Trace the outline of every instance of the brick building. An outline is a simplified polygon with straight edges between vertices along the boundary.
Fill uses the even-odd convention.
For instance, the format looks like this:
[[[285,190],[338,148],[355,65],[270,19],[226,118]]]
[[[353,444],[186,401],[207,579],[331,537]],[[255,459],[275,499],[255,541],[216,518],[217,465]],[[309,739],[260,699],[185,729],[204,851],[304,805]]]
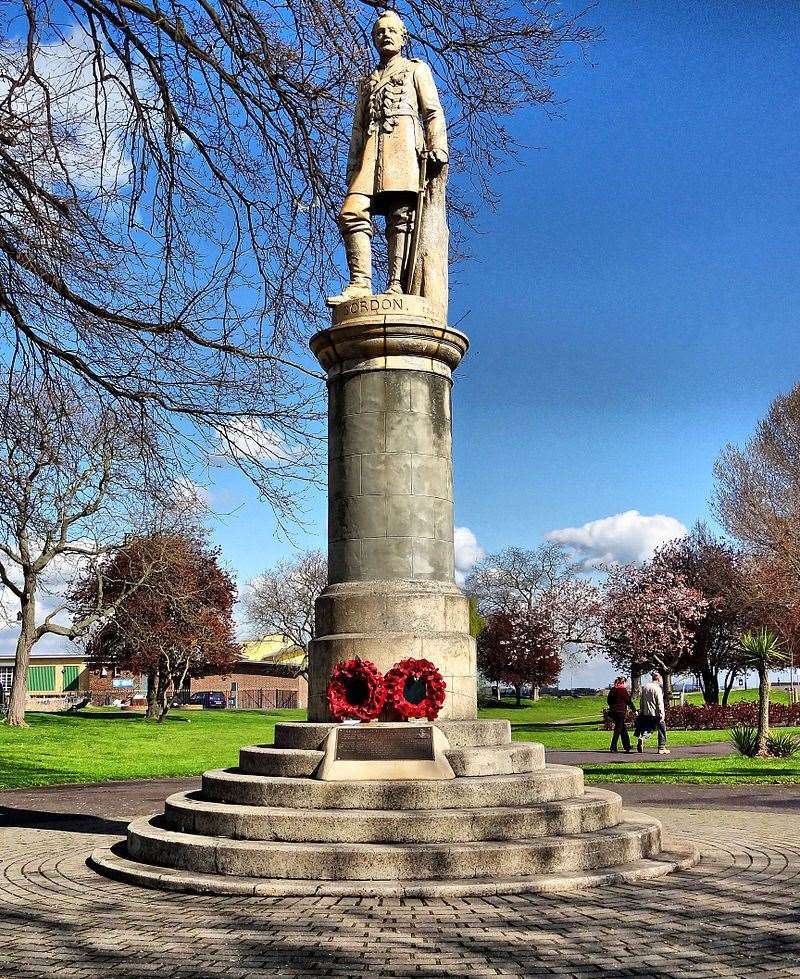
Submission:
[[[190,682],[190,693],[211,691],[223,693],[228,701],[228,706],[240,709],[306,708],[308,684],[299,667],[289,664],[241,660],[229,675],[213,675],[200,678],[193,678]]]
[[[111,668],[90,668],[88,672],[88,689],[91,695],[93,706],[107,706],[117,701],[129,703],[134,699],[141,699],[147,696],[147,676],[140,674],[136,674]]]
[[[304,676],[304,652],[278,637],[266,637],[260,640],[243,643],[241,662],[227,675],[214,675],[192,679],[185,694],[216,690],[224,694],[229,707],[248,709],[301,708],[307,707],[308,684]],[[85,654],[76,650],[68,653],[52,655],[39,654],[34,650],[28,673],[28,694],[26,709],[33,711],[60,711],[90,695],[92,706],[108,706],[118,702],[127,705],[145,700],[148,680],[145,675],[109,668],[90,667]],[[0,705],[6,699],[11,687],[14,667],[14,656],[0,656]]]

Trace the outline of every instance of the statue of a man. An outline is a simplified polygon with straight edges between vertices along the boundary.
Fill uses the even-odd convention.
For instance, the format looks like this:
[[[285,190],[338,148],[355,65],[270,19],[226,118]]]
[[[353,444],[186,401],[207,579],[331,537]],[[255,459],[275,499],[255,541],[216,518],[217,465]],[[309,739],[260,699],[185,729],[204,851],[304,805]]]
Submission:
[[[447,306],[447,228],[444,213],[444,183],[448,153],[446,126],[442,107],[430,68],[420,60],[404,58],[401,52],[407,41],[407,29],[398,14],[391,10],[382,14],[375,23],[371,35],[379,56],[378,68],[362,82],[355,110],[347,170],[347,192],[338,220],[346,251],[350,281],[342,293],[328,301],[333,304],[372,294],[372,253],[373,217],[377,214],[385,215],[389,272],[386,293],[414,292]],[[415,219],[421,224],[414,236]],[[426,287],[426,263],[429,270]]]

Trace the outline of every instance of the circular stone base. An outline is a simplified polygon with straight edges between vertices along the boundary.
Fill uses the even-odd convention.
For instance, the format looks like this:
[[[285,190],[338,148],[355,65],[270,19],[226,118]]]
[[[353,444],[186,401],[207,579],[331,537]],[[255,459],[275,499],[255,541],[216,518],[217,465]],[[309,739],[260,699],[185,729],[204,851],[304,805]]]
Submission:
[[[236,877],[194,872],[138,863],[127,858],[124,842],[110,848],[97,848],[87,862],[92,868],[110,878],[148,888],[186,893],[282,897],[287,896],[329,896],[415,898],[444,898],[531,893],[558,893],[582,890],[615,884],[655,879],[676,871],[689,869],[700,860],[699,850],[694,845],[669,843],[657,856],[599,870],[493,879],[399,881],[319,881]]]

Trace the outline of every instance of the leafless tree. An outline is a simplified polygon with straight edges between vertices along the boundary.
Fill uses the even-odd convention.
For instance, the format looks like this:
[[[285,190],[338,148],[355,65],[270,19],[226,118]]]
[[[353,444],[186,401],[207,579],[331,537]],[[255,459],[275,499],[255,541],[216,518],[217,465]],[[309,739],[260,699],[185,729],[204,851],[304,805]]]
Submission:
[[[67,609],[70,583],[76,574],[91,575],[108,543],[119,539],[128,527],[145,525],[158,513],[179,512],[181,504],[159,494],[169,480],[159,461],[158,447],[131,436],[131,426],[122,409],[116,412],[98,403],[91,390],[77,390],[65,383],[56,384],[52,377],[37,380],[13,374],[3,415],[0,442],[0,577],[4,604],[16,609],[19,632],[7,720],[10,725],[24,725],[28,667],[33,646],[47,634],[74,639],[95,624],[111,608],[104,598],[103,580],[98,580],[97,601],[77,621],[67,624],[60,618]]]
[[[782,571],[783,582],[781,590],[792,593],[795,603],[800,596],[800,507],[800,383],[792,391],[775,399],[766,417],[759,423],[753,436],[743,448],[728,444],[715,464],[715,510],[726,530],[753,554],[767,559],[771,563],[770,587],[775,588]]]
[[[327,561],[322,551],[306,551],[293,560],[280,562],[251,582],[244,599],[247,619],[259,636],[277,634],[288,640],[307,655],[308,644],[314,637],[314,603],[327,583]]]
[[[580,569],[579,563],[571,560],[563,546],[552,542],[546,542],[533,549],[511,547],[485,557],[474,566],[467,578],[465,586],[466,591],[478,598],[479,608],[482,614],[503,613],[521,607],[529,611],[535,607],[541,595],[574,580]]]
[[[0,324],[15,359],[70,369],[107,399],[135,403],[143,429],[154,425],[200,453],[222,449],[257,481],[267,499],[280,513],[290,509],[297,480],[309,479],[318,441],[318,376],[302,341],[318,323],[338,244],[333,217],[339,202],[355,81],[371,67],[370,23],[383,4],[370,0],[11,0],[0,11],[4,40],[0,45]],[[469,219],[475,197],[491,198],[491,179],[515,148],[507,120],[516,109],[555,101],[551,83],[570,47],[594,40],[596,32],[549,0],[409,0],[398,7],[410,25],[413,51],[432,62],[449,105],[455,213]]]
[[[580,576],[582,568],[579,562],[573,560],[561,544],[546,541],[534,549],[510,548],[484,558],[473,568],[466,581],[465,590],[477,598],[479,611],[484,615],[509,614],[522,610],[529,614],[535,611],[545,614],[557,639],[560,657],[567,662],[576,662],[579,658],[579,649],[593,649],[600,641],[600,627],[603,603],[599,590],[592,582]]]

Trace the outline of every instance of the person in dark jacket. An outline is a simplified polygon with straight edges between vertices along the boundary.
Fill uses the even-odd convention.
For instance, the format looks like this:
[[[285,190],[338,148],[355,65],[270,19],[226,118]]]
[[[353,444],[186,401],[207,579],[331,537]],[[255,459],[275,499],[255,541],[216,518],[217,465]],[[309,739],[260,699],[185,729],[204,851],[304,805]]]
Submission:
[[[621,737],[624,752],[632,752],[630,739],[626,724],[628,710],[635,710],[635,706],[630,692],[627,687],[625,677],[617,677],[609,691],[607,698],[609,713],[614,724],[614,728],[610,751],[618,752],[618,742]]]

